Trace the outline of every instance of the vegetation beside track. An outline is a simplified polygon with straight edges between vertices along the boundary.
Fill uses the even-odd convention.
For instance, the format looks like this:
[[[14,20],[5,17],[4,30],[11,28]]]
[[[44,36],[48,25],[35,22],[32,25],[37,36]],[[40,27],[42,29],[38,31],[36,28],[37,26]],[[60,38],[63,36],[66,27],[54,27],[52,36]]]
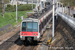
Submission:
[[[5,17],[3,18],[1,13],[0,15],[0,28],[8,24],[11,24],[13,26],[17,24],[16,21],[16,12],[5,12]],[[18,11],[18,22],[19,24],[22,20],[21,21],[21,16],[24,16],[24,18],[28,17],[26,16],[26,12],[32,12],[32,10],[27,10],[29,11]]]

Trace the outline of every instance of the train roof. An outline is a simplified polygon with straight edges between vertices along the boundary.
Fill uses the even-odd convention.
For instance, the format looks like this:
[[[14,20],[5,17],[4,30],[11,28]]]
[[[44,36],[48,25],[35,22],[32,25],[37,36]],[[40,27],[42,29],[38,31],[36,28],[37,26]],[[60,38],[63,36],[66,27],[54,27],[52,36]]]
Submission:
[[[45,15],[52,9],[52,5],[48,5],[50,6],[46,6],[47,11],[44,13],[35,13],[32,15],[27,18],[29,18],[40,19]],[[47,9],[47,7],[48,7],[48,8]]]
[[[24,18],[22,22],[27,21],[38,21],[38,19],[29,18],[25,18],[25,20]]]
[[[50,5],[45,8],[46,9],[45,13],[41,13],[37,14],[39,13],[34,13],[34,14],[22,20],[25,21],[29,21],[33,20],[31,21],[35,20],[39,20],[40,22],[41,23],[48,15],[52,13],[52,5]]]

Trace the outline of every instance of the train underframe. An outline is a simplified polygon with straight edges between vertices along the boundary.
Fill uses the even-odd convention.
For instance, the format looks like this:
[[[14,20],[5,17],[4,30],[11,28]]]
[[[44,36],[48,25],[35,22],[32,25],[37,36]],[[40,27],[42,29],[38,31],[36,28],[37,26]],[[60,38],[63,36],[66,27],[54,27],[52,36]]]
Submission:
[[[22,36],[21,40],[24,41],[26,41],[31,42],[37,40],[35,41],[40,41],[40,38],[37,38],[37,36]]]

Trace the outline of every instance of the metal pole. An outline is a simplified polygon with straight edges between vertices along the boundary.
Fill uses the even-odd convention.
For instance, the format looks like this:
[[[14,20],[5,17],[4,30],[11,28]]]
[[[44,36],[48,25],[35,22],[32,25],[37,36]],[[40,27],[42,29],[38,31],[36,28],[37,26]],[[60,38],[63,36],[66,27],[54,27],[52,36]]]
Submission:
[[[68,2],[68,15],[70,15],[70,6]]]
[[[64,8],[64,14],[65,12],[65,6]]]
[[[53,1],[53,35],[52,35],[54,39],[54,18],[55,20],[54,15],[54,0]]]
[[[28,5],[28,0],[26,0],[27,2]]]
[[[37,13],[38,11],[38,0],[37,1]]]
[[[59,4],[59,9],[60,7],[60,2]]]
[[[32,11],[33,9],[33,0],[32,1]]]
[[[63,2],[62,4],[62,14],[63,12]]]
[[[57,3],[57,12],[58,10],[58,1]]]
[[[58,1],[57,3],[57,12],[58,12]],[[58,19],[58,15],[56,15],[56,19]],[[57,13],[56,13],[56,14],[57,14]]]
[[[58,3],[58,9],[59,7],[59,1]]]
[[[2,0],[2,6],[3,18],[4,18],[5,9],[4,6],[4,0]]]
[[[17,0],[16,1],[16,24],[17,22]]]
[[[42,14],[42,4],[41,0],[40,1],[40,10]]]
[[[11,0],[12,4],[12,6],[14,6],[14,2],[16,1],[12,0]]]
[[[45,0],[44,2],[44,9],[45,7]]]
[[[59,6],[59,1],[58,4],[58,9],[60,5]]]

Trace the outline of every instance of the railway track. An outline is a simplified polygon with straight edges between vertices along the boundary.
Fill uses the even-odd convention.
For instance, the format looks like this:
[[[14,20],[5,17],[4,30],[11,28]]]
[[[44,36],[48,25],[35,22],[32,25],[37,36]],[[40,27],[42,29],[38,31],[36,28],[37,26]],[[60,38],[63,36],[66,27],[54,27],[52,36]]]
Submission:
[[[43,38],[45,38],[46,37],[46,33],[44,33],[45,35],[41,38],[41,41],[34,41],[32,43],[28,43],[27,41],[25,45],[25,41],[21,41],[19,37],[19,33],[20,33],[20,31],[17,32],[16,34],[12,36],[11,38],[6,41],[2,45],[0,45],[0,50],[12,50],[13,49],[13,50],[16,50],[11,47],[14,46],[16,44],[17,45],[20,46],[18,49],[18,50],[36,50],[36,48],[38,45],[42,44],[42,43],[44,39]],[[43,40],[42,39],[43,39]]]
[[[35,46],[25,46],[23,45],[21,49],[22,50],[35,50]]]
[[[17,32],[17,33],[5,42],[1,45],[0,46],[0,50],[12,50],[12,46],[14,46],[16,44],[21,47],[18,48],[18,50],[35,50],[37,46],[38,45],[40,45],[38,44],[42,42],[40,41],[33,41],[33,43],[28,43],[27,41],[25,45],[25,41],[21,41],[19,37],[19,35],[20,31]],[[42,36],[42,38],[43,38],[43,37]],[[15,49],[14,48],[14,50],[15,50]]]
[[[37,42],[30,43],[28,42],[23,41],[23,45],[18,49],[21,50],[34,50],[34,48],[38,45]],[[25,45],[25,43],[26,43],[26,44]],[[34,43],[34,44],[33,45],[33,43]]]
[[[36,50],[38,48],[40,48],[38,47],[44,43],[44,40],[47,40],[45,39],[47,35],[47,29],[44,33],[44,34],[41,39],[40,41],[34,41],[31,43],[23,41],[23,45],[19,48],[17,49],[20,50]]]
[[[0,46],[0,50],[6,50],[15,43],[19,40],[19,35],[20,31],[19,31],[9,39],[6,41],[1,45]]]
[[[18,48],[18,50],[36,50],[37,46],[40,45],[39,43],[42,43],[43,42],[43,40],[40,41],[33,41],[33,43],[28,43],[27,41],[26,44],[24,44],[25,43],[25,41],[21,41],[19,37],[19,33],[20,33],[20,31],[17,32],[14,36],[13,36],[1,45],[0,45],[0,50],[10,50],[11,49],[10,47],[11,47],[11,46],[16,44],[21,46]],[[65,40],[68,46],[68,47],[74,46],[74,39],[73,40],[71,40],[68,38],[68,35],[64,34],[64,30],[62,32],[63,32],[63,34],[61,34]],[[46,32],[44,37],[42,37],[42,39],[46,36]],[[74,35],[73,35],[73,38],[74,38]],[[73,34],[75,31],[72,33]],[[66,28],[68,30],[68,29]],[[63,25],[62,25],[63,26]],[[65,26],[64,27],[65,27]],[[69,27],[69,26],[68,26]],[[70,28],[71,29],[71,28]],[[72,31],[72,30],[71,31]],[[73,43],[72,42],[73,42]],[[63,45],[62,46],[63,46]],[[9,48],[10,48],[10,49]]]
[[[24,45],[25,41],[21,41],[19,35],[20,31],[19,30],[16,34],[6,41],[1,45],[0,46],[0,50],[11,50],[12,49],[12,45],[13,47],[16,43],[18,46],[22,46],[18,49],[21,50],[35,50],[36,46],[40,44],[37,44],[41,42],[35,41],[31,42],[33,43],[28,43],[28,42],[25,44]],[[50,14],[51,14],[52,11],[47,11],[52,9],[52,5],[46,8],[46,13],[44,14],[48,13],[47,14],[46,16]],[[42,18],[38,18],[36,15],[36,19],[37,18],[40,20]],[[42,15],[44,15],[43,13]],[[32,15],[32,17],[33,17],[33,16]],[[40,16],[39,15],[39,17],[40,17]],[[41,15],[41,17],[42,17],[42,16]],[[49,17],[48,16],[48,18],[49,18]]]
[[[23,45],[19,48],[17,49],[22,50],[36,50],[36,48],[39,44],[40,43],[42,42],[40,41],[34,41],[31,43],[23,41]]]

